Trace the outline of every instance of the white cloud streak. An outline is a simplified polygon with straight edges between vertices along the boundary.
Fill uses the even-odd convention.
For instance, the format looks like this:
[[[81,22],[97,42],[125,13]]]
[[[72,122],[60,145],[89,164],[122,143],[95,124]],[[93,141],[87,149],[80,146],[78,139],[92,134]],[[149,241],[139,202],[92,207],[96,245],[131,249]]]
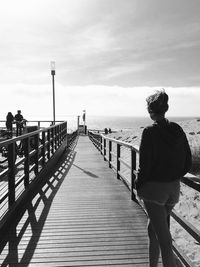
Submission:
[[[82,110],[86,109],[89,116],[93,115],[132,116],[147,116],[146,103],[146,97],[161,87],[129,87],[93,85],[85,86],[74,86],[66,87],[60,84],[56,84],[56,113],[57,119],[63,119],[63,116],[73,115],[75,117],[82,114]],[[51,84],[38,87],[37,85],[33,85],[28,89],[22,84],[13,89],[12,86],[5,85],[2,96],[5,101],[2,102],[0,109],[1,119],[4,119],[8,111],[15,113],[18,109],[21,109],[25,117],[30,120],[39,118],[52,119],[52,91]],[[199,106],[200,92],[199,88],[193,87],[179,87],[177,88],[169,87],[164,88],[169,95],[170,110],[169,108],[168,116],[199,116]]]
[[[20,108],[29,116],[51,116],[52,102],[52,93],[49,61],[56,60],[56,97],[58,114],[76,114],[85,108],[92,114],[139,115],[146,115],[145,100],[145,95],[156,88],[165,87],[171,97],[170,115],[185,115],[200,114],[200,109],[196,99],[200,97],[199,93],[200,79],[199,73],[200,67],[199,55],[200,33],[200,5],[199,1],[173,0],[164,1],[156,0],[125,0],[28,0],[0,0],[1,7],[0,14],[0,32],[1,36],[0,51],[0,91],[6,102],[0,107],[0,114],[5,115],[9,108],[12,112]]]

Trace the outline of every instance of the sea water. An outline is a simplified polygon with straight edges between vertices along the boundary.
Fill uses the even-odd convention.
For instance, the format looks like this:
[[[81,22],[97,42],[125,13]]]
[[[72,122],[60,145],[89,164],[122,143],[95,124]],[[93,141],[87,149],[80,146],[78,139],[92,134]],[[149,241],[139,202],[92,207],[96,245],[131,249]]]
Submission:
[[[149,116],[144,117],[130,116],[97,116],[87,115],[86,113],[86,118],[85,125],[86,123],[88,129],[93,130],[104,130],[105,128],[109,128],[113,131],[122,131],[120,130],[126,131],[130,130],[130,131],[136,127],[144,127],[153,123]],[[68,132],[76,131],[78,122],[77,121],[77,116],[61,115],[63,116],[58,116],[56,117],[56,121],[67,121],[67,124]],[[28,122],[27,123],[28,126],[35,125],[37,125],[37,121],[41,120],[45,121],[51,121],[51,119],[49,118],[43,117],[35,119],[36,118],[26,118]],[[190,120],[195,118],[193,117],[167,117],[169,120],[177,122],[185,120]],[[49,127],[51,123],[47,122],[46,124],[42,123],[41,127]],[[81,116],[80,117],[79,124],[84,124],[84,123]],[[5,121],[0,124],[1,127],[5,127]]]
[[[109,128],[113,131],[118,131],[122,130],[126,131],[134,129],[136,127],[144,127],[148,125],[152,124],[152,120],[148,117],[141,117],[121,116],[87,116],[86,119],[86,124],[88,129],[93,130],[104,130],[105,128]],[[72,117],[70,118],[65,117],[68,123],[68,128],[69,130],[73,130],[77,129],[77,119]],[[169,120],[177,122],[185,120],[190,120],[195,118],[193,117],[167,117]],[[83,122],[80,117],[80,124],[83,124]]]

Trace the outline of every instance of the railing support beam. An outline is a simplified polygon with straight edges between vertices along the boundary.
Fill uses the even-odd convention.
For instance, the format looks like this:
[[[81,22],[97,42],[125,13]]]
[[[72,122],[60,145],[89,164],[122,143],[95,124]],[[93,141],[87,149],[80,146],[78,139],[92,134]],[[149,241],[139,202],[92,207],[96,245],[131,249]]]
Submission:
[[[24,170],[25,176],[24,181],[24,185],[26,188],[29,184],[29,171],[30,159],[29,155],[30,149],[30,139],[28,136],[24,141],[24,157],[25,155]]]
[[[103,142],[103,150],[104,152],[103,153],[104,157],[104,161],[106,161],[106,139],[104,137]]]
[[[112,149],[112,143],[109,139],[109,168],[113,167],[112,166],[111,164],[112,158],[112,153],[111,155]]]
[[[15,152],[16,154],[15,147],[15,142],[14,142],[8,145],[8,166],[9,170],[8,177],[8,207],[10,210],[12,206],[15,202]]]
[[[120,158],[121,150],[120,152],[121,148],[121,145],[119,144],[117,144],[117,179],[120,179],[120,173],[119,175],[120,169]]]
[[[132,148],[131,151],[131,200],[136,200],[136,197],[133,191],[133,190],[135,187],[135,181],[136,177],[135,173],[136,169],[136,153]]]

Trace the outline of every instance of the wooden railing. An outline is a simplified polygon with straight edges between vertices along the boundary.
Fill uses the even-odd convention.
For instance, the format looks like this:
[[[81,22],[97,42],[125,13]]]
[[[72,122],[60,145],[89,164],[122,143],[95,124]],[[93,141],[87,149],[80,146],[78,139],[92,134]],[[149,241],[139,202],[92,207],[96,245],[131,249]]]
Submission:
[[[46,127],[46,124],[49,124],[49,126],[52,126],[54,122],[50,120],[39,120],[41,121],[35,120],[28,120],[27,122],[29,125],[29,123],[33,124],[37,124],[37,125],[39,128],[43,126],[44,123],[45,125]],[[58,124],[64,122],[62,121],[55,121],[55,124]]]
[[[40,128],[41,127],[47,127],[53,125],[53,121],[51,120],[27,120],[27,124],[32,124],[36,125]],[[0,127],[2,127],[6,128],[6,120],[0,120]],[[61,123],[64,121],[55,121],[55,124]],[[15,126],[15,124],[12,125]]]
[[[74,145],[76,144],[75,140],[76,140],[78,135],[78,131],[79,130],[75,131],[69,134],[67,134],[67,148],[72,149],[73,149]]]
[[[40,179],[45,169],[52,169],[52,164],[56,158],[60,157],[67,147],[70,146],[73,141],[77,136],[77,132],[72,134],[67,134],[67,123],[65,122],[43,129],[38,130],[21,136],[0,142],[0,151],[4,151],[4,158],[3,165],[0,165],[0,233],[1,233],[8,216],[15,208],[20,199],[25,195],[35,181]]]
[[[109,167],[115,170],[117,175],[117,179],[122,179],[125,184],[127,185],[130,190],[132,200],[136,200],[136,196],[134,192],[134,182],[136,178],[138,161],[139,147],[135,146],[131,144],[114,139],[106,137],[105,135],[100,134],[96,134],[89,131],[88,133],[89,137],[98,150],[100,151],[104,158],[104,160],[108,161],[109,165]],[[124,148],[130,150],[130,157],[129,165],[123,158],[121,154],[122,150],[122,148]],[[127,179],[122,172],[122,165],[129,169],[130,175],[131,176]],[[115,145],[115,149],[113,145],[113,143]]]
[[[94,133],[89,130],[88,135],[90,139],[103,156],[105,161],[108,161],[109,167],[113,169],[116,173],[117,179],[121,179],[126,185],[130,189],[131,199],[135,201],[139,204],[144,208],[144,207],[140,201],[137,197],[135,188],[134,183],[137,175],[137,171],[139,163],[139,147],[135,145],[125,142],[120,141],[106,136],[101,134]],[[171,215],[178,224],[183,227],[196,241],[198,245],[200,242],[200,231],[182,216],[178,212],[173,210]],[[180,260],[183,266],[191,267],[196,266],[192,262],[178,246],[173,241],[173,247],[176,254]],[[182,178],[181,182],[199,192],[200,192],[200,183],[192,175],[188,174]],[[125,158],[123,157],[122,153],[124,149],[129,150],[129,156]],[[129,169],[128,175],[124,175],[125,169]],[[123,167],[123,172],[121,171]]]
[[[58,124],[63,122],[65,121],[55,121],[55,124],[53,121],[47,120],[43,120],[37,121],[39,120],[34,120],[26,121],[25,119],[22,130],[22,134],[25,134],[33,130],[30,128],[37,128],[38,130],[40,129],[47,128],[56,124]],[[2,135],[6,134],[7,130],[6,125],[6,121],[4,120],[0,120],[0,137],[1,139]],[[13,122],[12,133],[10,132],[7,134],[12,137],[15,136],[16,136],[16,124],[17,123]]]

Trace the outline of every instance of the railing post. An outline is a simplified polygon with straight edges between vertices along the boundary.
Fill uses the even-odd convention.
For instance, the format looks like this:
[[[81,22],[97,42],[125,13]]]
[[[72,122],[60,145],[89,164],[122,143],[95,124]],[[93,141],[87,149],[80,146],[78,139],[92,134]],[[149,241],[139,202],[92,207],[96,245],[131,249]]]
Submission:
[[[92,134],[93,142],[97,149],[100,150],[99,143],[99,139],[100,141],[99,135],[96,135]]]
[[[64,137],[66,141],[66,147],[68,147],[68,134],[67,129],[67,125],[66,123],[66,127],[64,131]]]
[[[59,139],[60,131],[59,124],[56,129],[56,133],[57,137],[56,140],[56,150],[59,146]]]
[[[67,138],[67,121],[65,124],[64,130],[64,134],[63,137],[64,135],[63,139],[66,138]]]
[[[104,137],[103,141],[104,145],[103,144],[104,150],[103,148],[104,153],[103,151],[104,157],[104,161],[106,161],[106,139]]]
[[[60,145],[64,139],[64,125],[61,125],[60,128]]]
[[[35,168],[34,169],[35,175],[39,174],[38,173],[39,167],[39,161],[38,163],[39,157],[39,134],[36,134],[34,137],[34,148],[36,151],[34,157]]]
[[[96,147],[100,152],[100,136],[94,135],[93,133],[93,140]]]
[[[100,136],[100,151],[102,155],[103,153],[102,154],[103,142],[102,144],[103,139],[102,136]]]
[[[14,142],[8,145],[8,167],[9,171],[8,176],[8,207],[10,210],[12,206],[15,202],[15,152],[16,154],[15,147],[15,142]]]
[[[55,152],[57,149],[57,139],[58,141],[57,136],[58,131],[57,130],[57,126],[55,126],[54,131],[54,139],[55,137],[54,142],[54,146]]]
[[[120,179],[120,173],[119,175],[120,169],[120,151],[121,145],[119,144],[117,144],[117,179]]]
[[[92,133],[90,133],[91,136],[93,140],[93,142],[95,146],[98,150],[100,150],[99,145],[99,136],[95,135]]]
[[[47,142],[48,140],[47,149],[47,158],[50,159],[50,155],[51,141],[51,133],[49,129],[47,132]]]
[[[112,158],[112,153],[111,155],[112,149],[112,141],[109,140],[109,168],[113,167],[112,166],[111,164]]]
[[[135,188],[134,184],[135,186],[135,182],[136,176],[134,172],[136,171],[136,151],[133,149],[131,149],[131,200],[135,200],[136,198],[134,193],[133,190]]]
[[[69,145],[69,135],[67,133],[66,142],[66,146],[68,149]]]
[[[24,181],[24,185],[26,188],[29,184],[29,172],[30,158],[29,154],[30,150],[30,140],[29,142],[30,138],[28,137],[24,140],[21,141],[24,142],[24,153],[25,157],[24,168],[24,175],[25,173]]]
[[[54,128],[52,128],[51,131],[51,150],[52,156],[54,153],[54,141],[55,143],[54,134]]]
[[[100,136],[96,137],[98,136],[95,136],[92,132],[91,137],[92,139],[94,144],[98,150],[99,152],[100,150]]]
[[[62,136],[62,129],[61,125],[59,125],[58,132],[58,146],[60,146],[62,141],[61,134]]]
[[[45,164],[45,160],[46,148],[46,143],[45,145],[46,140],[45,131],[43,131],[42,134],[42,166],[46,165]]]

